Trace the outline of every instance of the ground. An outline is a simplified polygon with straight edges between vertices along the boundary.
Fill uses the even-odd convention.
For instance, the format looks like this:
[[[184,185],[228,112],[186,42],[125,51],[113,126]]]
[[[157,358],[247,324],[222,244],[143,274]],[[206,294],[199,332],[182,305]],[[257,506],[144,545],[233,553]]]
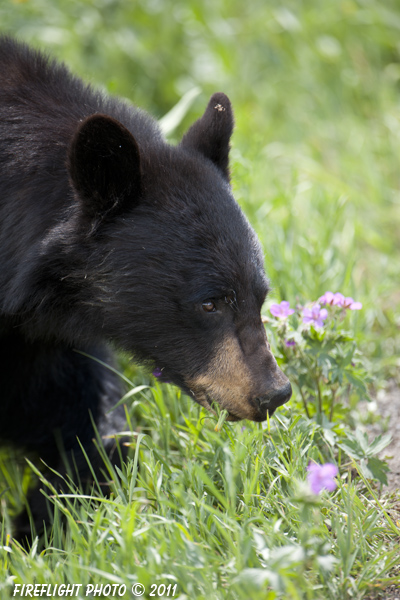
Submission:
[[[400,389],[394,382],[390,382],[386,390],[378,392],[376,400],[376,412],[381,415],[382,419],[368,428],[372,436],[386,431],[391,434],[392,440],[389,446],[382,451],[379,458],[386,458],[390,470],[388,474],[388,486],[383,490],[388,493],[392,493],[400,489]],[[400,492],[399,494],[399,503],[400,501]]]
[[[392,435],[392,441],[389,446],[382,451],[380,458],[387,460],[390,471],[388,473],[388,486],[385,486],[382,491],[385,496],[388,494],[393,501],[393,508],[391,512],[391,517],[397,521],[400,521],[400,389],[395,382],[390,382],[386,390],[379,392],[376,399],[376,412],[382,416],[382,420],[369,426],[369,431],[372,437],[386,431]],[[400,600],[400,586],[389,586],[386,590],[375,596],[369,596],[364,600]]]

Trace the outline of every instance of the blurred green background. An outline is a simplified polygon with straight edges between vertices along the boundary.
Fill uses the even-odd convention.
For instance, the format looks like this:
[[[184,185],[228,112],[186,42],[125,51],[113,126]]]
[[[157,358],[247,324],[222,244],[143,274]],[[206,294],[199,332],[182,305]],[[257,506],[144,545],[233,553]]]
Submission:
[[[274,299],[286,299],[292,302],[314,300],[326,290],[340,291],[364,303],[364,308],[354,319],[360,341],[381,379],[398,375],[400,355],[399,317],[400,182],[398,157],[400,146],[400,8],[398,0],[247,0],[148,0],[141,2],[122,0],[0,0],[0,30],[14,35],[59,57],[84,79],[111,92],[128,98],[160,119],[187,93],[197,87],[201,90],[180,125],[169,135],[172,142],[177,141],[187,126],[202,113],[210,95],[217,90],[229,94],[235,110],[236,122],[232,153],[233,182],[235,194],[258,233],[265,249],[267,270],[272,282]]]

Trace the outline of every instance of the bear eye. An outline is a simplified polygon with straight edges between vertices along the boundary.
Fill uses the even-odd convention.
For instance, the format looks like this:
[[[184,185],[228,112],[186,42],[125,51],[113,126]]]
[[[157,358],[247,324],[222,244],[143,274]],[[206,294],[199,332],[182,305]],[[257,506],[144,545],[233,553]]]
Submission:
[[[205,312],[216,312],[216,306],[214,302],[210,300],[209,300],[202,303],[202,307]]]

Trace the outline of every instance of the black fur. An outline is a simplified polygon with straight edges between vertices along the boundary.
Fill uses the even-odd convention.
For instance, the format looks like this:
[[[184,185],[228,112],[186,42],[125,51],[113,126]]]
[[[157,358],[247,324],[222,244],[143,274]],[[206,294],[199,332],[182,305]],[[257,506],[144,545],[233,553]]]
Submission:
[[[111,360],[106,344],[111,342],[145,364],[161,367],[164,375],[206,407],[213,399],[230,412],[231,418],[262,419],[290,397],[290,387],[270,353],[259,313],[267,291],[262,254],[256,236],[233,198],[229,185],[229,145],[234,122],[230,102],[224,94],[214,94],[203,116],[190,129],[176,148],[166,144],[155,122],[148,115],[124,102],[103,96],[71,75],[66,67],[4,36],[0,41],[0,369],[1,408],[0,439],[38,452],[51,467],[60,467],[59,440],[67,453],[78,453],[77,436],[92,457],[90,412],[102,434],[114,432],[123,427],[122,408],[105,417],[105,410],[121,398],[119,382],[109,370],[76,352],[76,348],[107,361]],[[47,517],[36,493],[32,510],[37,527]],[[247,388],[230,382],[239,365],[248,376]],[[27,532],[27,519],[20,526],[20,533]],[[87,469],[82,463],[80,475],[85,478]]]

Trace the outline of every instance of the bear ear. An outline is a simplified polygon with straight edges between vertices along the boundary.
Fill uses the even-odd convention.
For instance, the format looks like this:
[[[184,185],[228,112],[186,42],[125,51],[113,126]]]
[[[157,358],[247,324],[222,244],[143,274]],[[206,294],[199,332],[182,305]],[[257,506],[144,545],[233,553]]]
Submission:
[[[141,184],[139,148],[132,134],[118,121],[106,115],[100,114],[95,114],[84,120],[79,126],[70,145],[68,157],[68,167],[71,180],[81,200],[84,215],[91,219],[98,217],[102,218],[108,215],[114,215],[126,207],[137,204],[139,200]]]
[[[225,178],[229,181],[229,160],[230,140],[234,125],[233,113],[230,101],[226,95],[222,93],[216,93],[211,98],[203,116],[192,125],[181,141],[181,145],[186,148],[191,148],[196,150],[212,161],[222,172]]]

